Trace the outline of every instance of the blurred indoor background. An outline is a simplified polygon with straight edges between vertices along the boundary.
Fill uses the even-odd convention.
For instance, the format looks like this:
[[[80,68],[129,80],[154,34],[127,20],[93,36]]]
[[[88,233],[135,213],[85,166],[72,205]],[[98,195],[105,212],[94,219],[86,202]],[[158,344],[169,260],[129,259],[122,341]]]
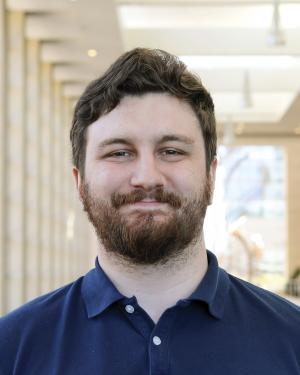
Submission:
[[[138,46],[164,49],[177,55],[198,74],[214,98],[218,125],[219,145],[219,165],[214,203],[209,210],[205,226],[206,246],[216,253],[222,266],[235,275],[286,296],[297,302],[300,295],[299,277],[300,271],[300,1],[248,0],[8,0],[0,0],[0,313],[4,313],[37,296],[69,282],[88,271],[93,265],[97,250],[97,243],[80,206],[71,176],[71,160],[68,134],[74,105],[87,83],[101,74],[123,52]]]

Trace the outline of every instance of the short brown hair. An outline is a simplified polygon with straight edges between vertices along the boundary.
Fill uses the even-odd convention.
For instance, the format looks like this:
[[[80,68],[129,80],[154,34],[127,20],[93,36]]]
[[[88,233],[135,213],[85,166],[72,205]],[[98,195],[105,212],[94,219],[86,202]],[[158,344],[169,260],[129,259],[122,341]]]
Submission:
[[[122,98],[128,95],[140,96],[144,94],[157,92],[168,93],[189,103],[197,116],[201,127],[205,145],[207,173],[212,161],[216,154],[216,129],[213,100],[202,84],[201,80],[187,69],[186,65],[175,56],[159,49],[136,48],[120,56],[101,77],[91,82],[79,99],[75,107],[70,136],[72,147],[72,155],[73,163],[79,170],[82,177],[84,177],[84,170],[86,146],[86,133],[87,127],[97,120],[101,116],[110,112],[118,105]]]

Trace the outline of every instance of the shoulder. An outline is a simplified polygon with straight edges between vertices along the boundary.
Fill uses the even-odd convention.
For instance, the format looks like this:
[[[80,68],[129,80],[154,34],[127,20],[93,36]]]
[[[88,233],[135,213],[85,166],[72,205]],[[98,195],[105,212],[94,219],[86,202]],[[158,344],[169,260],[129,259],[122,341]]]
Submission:
[[[74,293],[81,282],[81,278],[71,283],[45,294],[34,299],[15,309],[6,315],[0,318],[0,328],[2,329],[4,323],[10,323],[8,322],[22,319],[26,318],[31,319],[35,319],[37,314],[43,313],[47,313],[48,310],[52,311],[56,307],[60,306],[65,302],[66,298],[70,297]]]
[[[233,303],[243,305],[253,313],[266,316],[269,319],[274,319],[286,325],[297,329],[300,335],[300,307],[284,298],[276,294],[244,280],[238,278],[228,273],[231,285],[230,290],[230,296]]]
[[[11,323],[19,324],[33,320],[34,322],[41,315],[45,316],[50,315],[58,309],[62,308],[65,303],[70,303],[72,299],[77,298],[80,293],[80,290],[83,277],[81,277],[75,281],[34,299],[17,308],[6,315],[0,318],[0,332]]]
[[[43,332],[50,332],[61,318],[63,311],[70,305],[78,303],[82,278],[79,278],[78,280],[44,295],[40,296],[16,309],[4,316],[0,318],[0,358],[4,352],[7,355],[12,355],[18,351],[18,347],[22,342],[26,341],[28,337],[32,338],[37,337]]]

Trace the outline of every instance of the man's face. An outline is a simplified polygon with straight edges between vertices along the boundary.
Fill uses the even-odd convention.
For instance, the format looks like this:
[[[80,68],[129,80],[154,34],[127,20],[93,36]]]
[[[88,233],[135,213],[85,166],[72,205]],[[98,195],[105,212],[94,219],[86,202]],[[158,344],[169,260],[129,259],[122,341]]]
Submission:
[[[99,238],[107,251],[119,256],[134,264],[154,264],[163,263],[181,254],[186,247],[201,236],[206,208],[210,201],[214,183],[215,160],[212,164],[209,175],[206,175],[204,142],[198,120],[189,104],[167,94],[156,93],[139,96],[126,96],[114,110],[99,119],[88,127],[84,182],[80,178],[79,172],[75,169],[74,173],[84,206]]]

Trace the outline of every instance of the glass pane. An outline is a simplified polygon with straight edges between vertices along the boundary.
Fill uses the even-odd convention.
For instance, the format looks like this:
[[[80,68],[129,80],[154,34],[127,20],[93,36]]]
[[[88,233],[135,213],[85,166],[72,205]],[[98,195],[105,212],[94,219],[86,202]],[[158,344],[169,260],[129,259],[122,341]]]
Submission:
[[[220,146],[219,151],[219,167],[218,167],[214,202],[208,211],[204,229],[207,247],[217,254],[221,265],[230,273],[266,288],[276,291],[283,291],[285,280],[286,229],[285,210],[285,156],[283,148],[272,146],[250,146],[234,147]]]

